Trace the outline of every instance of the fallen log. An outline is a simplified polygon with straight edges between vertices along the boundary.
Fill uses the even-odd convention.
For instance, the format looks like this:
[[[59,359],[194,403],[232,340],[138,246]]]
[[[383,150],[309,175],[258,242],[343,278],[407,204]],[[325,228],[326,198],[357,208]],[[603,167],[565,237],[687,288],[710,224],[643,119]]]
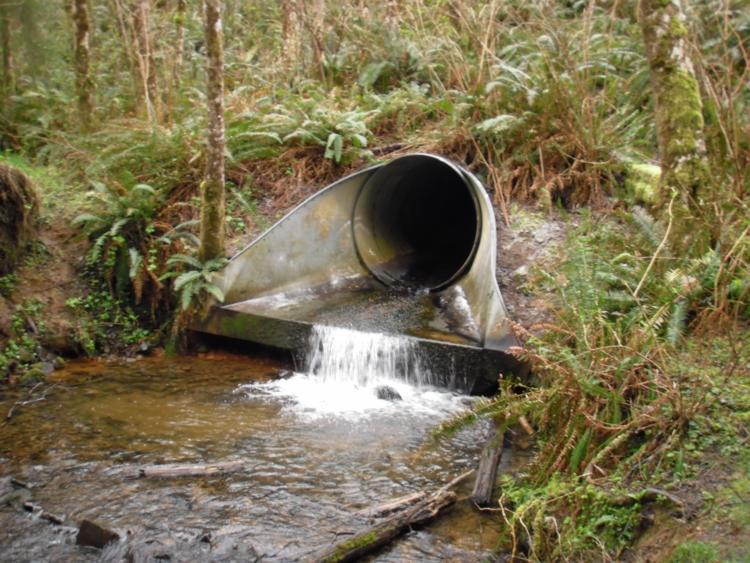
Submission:
[[[246,465],[246,461],[232,461],[230,462],[224,462],[208,464],[174,465],[162,465],[143,467],[138,470],[138,476],[141,478],[161,478],[208,476],[236,471],[243,469]]]
[[[312,561],[323,563],[341,563],[355,560],[387,544],[397,537],[413,528],[424,524],[435,518],[440,512],[455,503],[457,496],[451,491],[438,491],[411,508],[402,510],[370,528],[366,531],[356,535],[327,549],[313,558]]]
[[[340,563],[355,560],[389,543],[399,536],[413,528],[423,525],[437,517],[439,513],[456,503],[457,495],[449,490],[472,474],[472,470],[461,475],[431,494],[419,492],[395,499],[377,507],[369,512],[383,514],[385,508],[391,514],[388,518],[374,525],[367,530],[332,546],[312,557],[310,561],[321,563]]]
[[[407,495],[393,499],[377,506],[364,509],[359,511],[360,514],[373,518],[383,517],[406,508],[425,498],[429,494],[425,491],[418,491]]]
[[[45,510],[41,506],[29,501],[27,501],[22,504],[23,509],[33,514],[37,514],[39,518],[47,521],[55,525],[61,525],[64,523],[65,517],[51,513]]]
[[[493,423],[491,434],[489,439],[482,452],[474,486],[470,499],[475,505],[481,508],[491,506],[494,493],[497,476],[498,466],[502,455],[503,449],[504,432],[499,427],[496,423]]]

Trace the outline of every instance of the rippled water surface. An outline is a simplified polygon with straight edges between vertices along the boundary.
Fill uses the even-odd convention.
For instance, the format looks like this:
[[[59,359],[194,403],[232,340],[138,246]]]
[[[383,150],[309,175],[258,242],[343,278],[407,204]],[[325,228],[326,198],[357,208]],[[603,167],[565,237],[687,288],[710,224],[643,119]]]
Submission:
[[[39,560],[119,560],[129,548],[137,561],[168,554],[173,560],[245,560],[298,561],[368,524],[358,510],[421,489],[438,487],[476,464],[486,428],[478,425],[436,445],[429,440],[431,428],[466,404],[469,399],[433,389],[402,389],[404,402],[368,401],[366,409],[343,413],[317,408],[321,398],[305,403],[305,375],[288,376],[284,365],[268,360],[216,354],[199,357],[149,358],[127,363],[72,362],[33,393],[35,397],[46,394],[46,399],[17,407],[11,420],[0,427],[0,478],[12,476],[30,483],[33,501],[48,511],[65,516],[65,526],[53,526],[9,505],[0,507],[0,559],[8,561]],[[475,561],[489,556],[499,524],[492,518],[480,518],[462,504],[434,525],[410,535],[374,557],[380,561]],[[245,470],[222,476],[154,480],[134,478],[139,467],[152,464],[214,462],[244,460]],[[86,517],[106,524],[130,539],[102,553],[74,546],[74,526]],[[12,404],[28,398],[29,389],[7,391],[0,399],[0,415],[4,416]]]

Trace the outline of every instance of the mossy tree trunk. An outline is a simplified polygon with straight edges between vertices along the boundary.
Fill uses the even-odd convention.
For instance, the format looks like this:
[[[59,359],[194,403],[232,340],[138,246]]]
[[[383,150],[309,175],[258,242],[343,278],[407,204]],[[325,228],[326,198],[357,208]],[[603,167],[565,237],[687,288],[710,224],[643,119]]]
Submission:
[[[668,202],[675,196],[674,211],[677,225],[682,224],[686,229],[676,228],[675,232],[683,237],[690,229],[689,217],[698,217],[704,212],[710,182],[706,152],[702,102],[693,64],[690,57],[686,17],[680,0],[641,0],[639,6],[639,16],[650,73],[654,99],[658,141],[662,172],[660,182],[660,208],[666,208]]]
[[[89,130],[94,106],[93,98],[94,92],[94,85],[90,73],[90,22],[88,6],[88,0],[75,0],[73,4],[73,17],[75,28],[74,58],[79,117],[83,132]]]
[[[178,0],[175,8],[174,19],[176,40],[174,52],[174,59],[172,72],[173,74],[173,87],[175,91],[172,95],[175,95],[180,86],[184,56],[185,34],[185,22],[187,15],[187,0]]]
[[[205,41],[207,57],[207,84],[208,118],[207,157],[205,178],[202,187],[202,197],[199,258],[204,261],[224,255],[225,215],[224,127],[223,74],[223,46],[221,12],[221,0],[204,0]]]
[[[2,58],[2,77],[1,75],[2,83],[0,86],[0,93],[4,97],[13,91],[13,83],[14,85],[12,66],[10,35],[10,19],[7,6],[0,5],[0,54]]]

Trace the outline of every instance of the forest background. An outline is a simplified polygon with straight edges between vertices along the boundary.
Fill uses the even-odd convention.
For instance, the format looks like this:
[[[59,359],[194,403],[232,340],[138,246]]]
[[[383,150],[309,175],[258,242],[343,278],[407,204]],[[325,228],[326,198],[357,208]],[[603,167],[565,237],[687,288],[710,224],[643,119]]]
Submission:
[[[509,527],[500,545],[537,560],[621,556],[648,529],[647,504],[679,505],[679,525],[664,525],[659,557],[746,558],[750,513],[735,502],[750,494],[748,471],[748,322],[750,296],[748,186],[750,174],[749,4],[745,1],[478,2],[473,0],[207,1],[220,10],[224,41],[212,40],[203,1],[183,0],[0,0],[0,162],[25,173],[3,181],[18,188],[24,202],[5,222],[16,226],[18,256],[9,257],[0,277],[0,375],[18,385],[44,378],[45,353],[64,355],[133,353],[180,340],[181,326],[206,296],[222,299],[210,278],[231,252],[317,188],[360,167],[412,151],[434,152],[456,160],[483,179],[503,225],[536,214],[573,218],[575,226],[556,264],[532,272],[523,291],[545,295],[557,312],[545,326],[517,327],[540,384],[529,389],[505,388],[475,411],[443,426],[444,434],[481,415],[512,431],[522,422],[534,431],[538,453],[526,474],[502,482],[501,509]],[[66,286],[57,298],[43,299],[30,271],[46,270],[46,284]],[[221,74],[220,101],[205,71],[211,59]],[[210,246],[206,232],[225,233]]]

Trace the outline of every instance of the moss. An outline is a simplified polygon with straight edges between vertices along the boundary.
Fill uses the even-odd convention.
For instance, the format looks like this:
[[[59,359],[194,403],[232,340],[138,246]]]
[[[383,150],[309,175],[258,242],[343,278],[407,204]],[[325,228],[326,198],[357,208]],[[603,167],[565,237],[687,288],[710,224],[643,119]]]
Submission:
[[[327,563],[337,563],[341,561],[352,551],[370,545],[376,541],[378,537],[374,531],[366,534],[353,537],[340,545],[330,557],[323,560]]]
[[[675,16],[670,19],[669,30],[671,37],[675,38],[679,38],[686,37],[688,33],[686,26],[683,23],[678,17]]]
[[[673,552],[667,563],[712,563],[721,561],[717,547],[713,544],[705,542],[695,541],[688,541],[678,546]]]
[[[665,74],[661,90],[662,103],[665,107],[664,124],[666,128],[665,132],[668,137],[666,157],[673,159],[680,155],[691,153],[700,150],[700,143],[698,139],[702,137],[704,123],[701,100],[695,77],[681,69],[674,69],[673,71]]]
[[[632,163],[625,166],[626,175],[624,184],[628,195],[635,198],[636,201],[651,204],[657,204],[659,193],[659,185],[661,174],[661,168],[655,165],[646,163]]]

